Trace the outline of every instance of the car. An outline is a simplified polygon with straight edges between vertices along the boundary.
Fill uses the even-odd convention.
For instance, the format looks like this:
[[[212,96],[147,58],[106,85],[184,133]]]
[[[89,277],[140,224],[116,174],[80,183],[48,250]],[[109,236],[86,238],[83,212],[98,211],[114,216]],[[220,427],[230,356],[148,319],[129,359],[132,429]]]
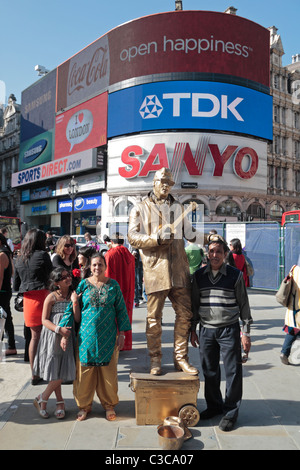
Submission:
[[[76,242],[76,249],[79,250],[79,248],[83,247],[87,245],[84,235],[71,235],[71,239],[72,237]],[[92,236],[92,241],[96,242],[99,249],[98,251],[102,254],[104,254],[108,251],[109,247],[104,243],[99,243],[97,240],[96,236]]]
[[[105,255],[108,250],[109,250],[109,247],[104,243],[98,243],[99,248],[99,252],[104,255]]]
[[[85,239],[84,235],[71,235],[70,237],[75,240],[76,244],[76,247],[79,248],[87,245],[87,243]]]

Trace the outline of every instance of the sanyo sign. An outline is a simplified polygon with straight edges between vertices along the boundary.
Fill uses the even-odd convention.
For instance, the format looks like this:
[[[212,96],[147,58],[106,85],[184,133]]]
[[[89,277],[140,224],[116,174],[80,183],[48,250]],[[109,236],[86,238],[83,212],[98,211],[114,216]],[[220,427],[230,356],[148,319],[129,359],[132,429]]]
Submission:
[[[171,168],[176,184],[197,182],[199,187],[205,187],[216,188],[229,187],[261,192],[266,190],[267,164],[267,143],[262,141],[230,135],[191,133],[182,133],[162,134],[156,134],[114,139],[109,142],[108,151],[108,191],[112,191],[118,188],[134,187],[139,188],[151,185],[154,173],[162,167]]]
[[[129,88],[109,94],[108,119],[108,136],[113,137],[138,132],[169,129],[193,129],[225,131],[249,135],[272,140],[272,96],[246,87],[223,83],[200,81],[170,81],[168,82],[158,82]]]

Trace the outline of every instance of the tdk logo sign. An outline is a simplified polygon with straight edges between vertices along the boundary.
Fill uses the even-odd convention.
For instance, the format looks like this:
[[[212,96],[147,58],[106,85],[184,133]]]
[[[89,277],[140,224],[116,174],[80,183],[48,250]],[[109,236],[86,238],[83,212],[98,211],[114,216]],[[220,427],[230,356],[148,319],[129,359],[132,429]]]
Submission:
[[[236,108],[243,100],[243,98],[238,97],[229,103],[228,96],[226,95],[221,95],[221,98],[208,93],[164,93],[162,96],[164,100],[167,99],[172,100],[172,113],[173,117],[180,117],[181,113],[181,104],[182,100],[190,100],[190,109],[192,117],[196,117],[209,118],[217,116],[220,112],[221,119],[228,119],[228,110],[239,121],[244,121],[244,120]],[[145,98],[139,111],[143,119],[158,118],[163,110],[163,107],[156,95],[152,95]],[[207,101],[212,108],[207,111],[201,110],[201,104],[203,101]]]
[[[108,102],[108,138],[141,132],[165,130],[189,130],[230,132],[272,140],[273,136],[272,121],[272,97],[266,93],[260,92],[247,87],[224,83],[191,80],[189,81],[171,81],[157,82],[130,87],[110,94]]]
[[[145,119],[158,118],[162,112],[163,108],[159,100],[156,95],[152,95],[150,96],[146,96],[139,111],[143,119]]]

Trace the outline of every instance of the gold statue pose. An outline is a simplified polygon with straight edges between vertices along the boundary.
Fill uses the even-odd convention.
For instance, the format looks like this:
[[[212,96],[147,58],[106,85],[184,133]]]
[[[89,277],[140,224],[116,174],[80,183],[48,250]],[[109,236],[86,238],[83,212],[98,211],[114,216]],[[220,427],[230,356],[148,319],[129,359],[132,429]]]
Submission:
[[[161,338],[162,330],[161,323],[164,304],[167,297],[171,300],[176,316],[174,330],[174,364],[175,368],[191,375],[197,375],[199,371],[188,363],[188,341],[192,315],[191,306],[191,295],[189,266],[184,247],[183,237],[195,238],[195,234],[186,219],[183,205],[174,199],[170,193],[171,187],[175,184],[170,169],[163,168],[155,173],[153,184],[153,189],[143,201],[139,203],[132,209],[129,220],[128,241],[134,248],[139,249],[143,264],[144,280],[147,297],[147,323],[146,328],[147,344],[150,357],[151,367],[150,374],[161,375]]]

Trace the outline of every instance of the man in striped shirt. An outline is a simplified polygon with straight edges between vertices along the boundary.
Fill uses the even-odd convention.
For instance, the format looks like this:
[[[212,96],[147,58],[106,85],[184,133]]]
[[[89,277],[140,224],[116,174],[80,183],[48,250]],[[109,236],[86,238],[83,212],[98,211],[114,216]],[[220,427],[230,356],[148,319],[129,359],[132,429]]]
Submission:
[[[205,397],[207,405],[207,409],[201,413],[201,419],[208,419],[220,414],[225,414],[218,425],[223,432],[232,430],[237,418],[242,396],[242,370],[241,343],[246,355],[249,351],[251,346],[250,333],[250,326],[252,320],[247,292],[242,273],[237,269],[224,263],[229,246],[219,234],[214,234],[208,236],[208,255],[209,263],[195,272],[192,284],[192,306],[193,316],[191,328],[191,342],[194,347],[199,345],[202,368],[205,380]],[[223,401],[220,389],[221,372],[220,367],[220,352],[222,356],[226,378],[226,389],[225,400]],[[199,340],[196,331],[196,326],[200,322],[200,329]],[[242,322],[242,328],[240,328],[240,318]],[[242,329],[242,338],[240,334]]]

